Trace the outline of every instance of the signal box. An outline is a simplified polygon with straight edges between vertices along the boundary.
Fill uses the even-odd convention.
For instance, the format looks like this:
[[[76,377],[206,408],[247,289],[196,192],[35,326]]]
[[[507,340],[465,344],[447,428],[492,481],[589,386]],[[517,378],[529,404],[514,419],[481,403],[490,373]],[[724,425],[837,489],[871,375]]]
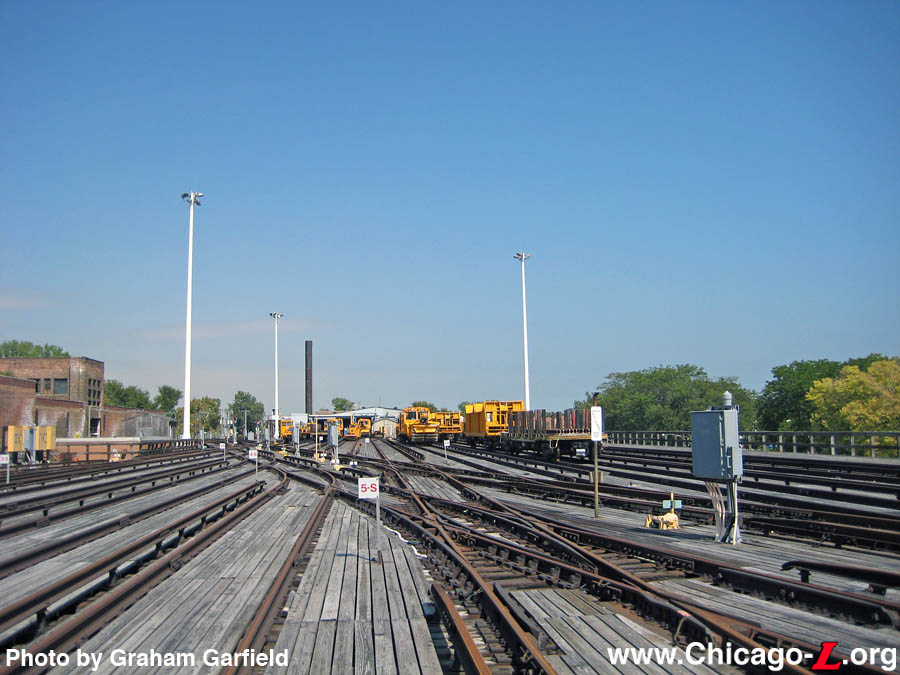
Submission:
[[[691,412],[692,434],[692,453],[693,465],[692,472],[695,477],[710,480],[731,480],[743,474],[742,452],[739,442],[739,410],[733,406],[725,409],[712,409],[705,411]]]

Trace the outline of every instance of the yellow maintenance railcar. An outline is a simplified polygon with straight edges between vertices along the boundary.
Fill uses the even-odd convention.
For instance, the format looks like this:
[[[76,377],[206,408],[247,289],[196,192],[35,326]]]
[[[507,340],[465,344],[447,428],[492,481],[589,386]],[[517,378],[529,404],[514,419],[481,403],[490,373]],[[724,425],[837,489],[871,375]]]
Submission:
[[[501,436],[508,432],[510,413],[524,410],[524,402],[520,400],[516,401],[505,401],[491,400],[466,405],[461,439],[467,442],[473,447],[479,443],[492,446],[499,446],[502,440]]]
[[[438,422],[438,433],[440,441],[447,440],[454,441],[462,432],[462,417],[460,412],[442,411],[430,413],[429,419]]]
[[[401,412],[397,429],[397,435],[400,440],[415,443],[430,443],[437,442],[439,437],[439,422],[429,419],[431,413],[427,407],[414,406],[406,408]]]

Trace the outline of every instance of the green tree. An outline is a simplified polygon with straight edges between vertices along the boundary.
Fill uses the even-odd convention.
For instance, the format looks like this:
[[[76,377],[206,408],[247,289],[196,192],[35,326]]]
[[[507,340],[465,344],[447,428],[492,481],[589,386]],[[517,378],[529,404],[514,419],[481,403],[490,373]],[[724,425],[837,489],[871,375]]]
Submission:
[[[0,358],[59,358],[70,357],[69,353],[58,346],[49,344],[39,345],[26,341],[9,340],[0,343]]]
[[[735,404],[741,406],[741,429],[753,429],[756,422],[756,393],[743,387],[732,377],[709,378],[704,369],[698,366],[686,364],[673,366],[663,366],[622,373],[611,373],[605,382],[598,387],[599,394],[597,403],[604,407],[605,428],[612,430],[686,430],[690,428],[690,411],[706,409],[709,405],[721,405],[723,392],[727,390],[732,392]],[[594,395],[589,392],[584,400],[575,402],[576,407],[590,406]]]
[[[896,358],[873,361],[865,371],[858,365],[847,365],[842,368],[838,377],[821,379],[814,382],[806,397],[813,407],[812,418],[812,428],[834,431],[880,431],[900,429],[900,362]]]
[[[103,399],[105,405],[117,406],[147,410],[152,409],[152,403],[148,392],[132,385],[127,387],[117,380],[112,379],[105,381]]]
[[[813,403],[805,397],[815,381],[824,379],[837,377],[844,366],[856,366],[866,371],[871,363],[888,358],[882,355],[873,353],[865,357],[849,359],[842,363],[826,359],[795,361],[787,365],[781,365],[772,369],[773,379],[767,382],[759,396],[759,427],[765,430],[808,430],[812,428]]]
[[[465,406],[467,405],[471,405],[472,402],[468,401],[462,401],[458,404],[458,408],[460,412],[464,414],[465,412]]]
[[[231,415],[237,419],[237,428],[243,430],[244,418],[244,411],[246,411],[246,417],[248,430],[254,431],[256,427],[256,420],[265,417],[265,408],[263,403],[259,401],[250,393],[243,391],[238,391],[229,407]]]
[[[415,401],[410,404],[410,407],[425,407],[429,409],[429,411],[433,412],[438,411],[438,407],[434,404],[423,400],[418,400],[420,401]]]
[[[162,411],[169,415],[173,415],[177,404],[182,395],[182,391],[169,385],[161,385],[158,389],[157,395],[152,402],[152,408]]]
[[[190,407],[191,427],[192,437],[199,437],[200,428],[208,435],[221,430],[220,417],[221,419],[220,399],[209,397],[192,398]],[[177,433],[179,437],[183,431],[183,407],[176,410]]]
[[[339,412],[352,410],[353,402],[346,398],[340,397],[336,397],[332,399],[332,407],[335,412]]]

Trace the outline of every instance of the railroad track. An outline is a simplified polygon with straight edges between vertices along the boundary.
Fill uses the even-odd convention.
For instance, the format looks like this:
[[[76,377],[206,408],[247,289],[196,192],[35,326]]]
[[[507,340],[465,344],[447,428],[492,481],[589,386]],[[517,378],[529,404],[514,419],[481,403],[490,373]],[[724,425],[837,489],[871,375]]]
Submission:
[[[753,471],[745,469],[741,493],[750,501],[791,504],[795,505],[813,499],[829,502],[846,502],[890,510],[900,510],[900,481],[889,475],[878,480],[861,480],[847,476],[823,478],[785,471]],[[611,476],[672,486],[679,489],[704,492],[703,482],[692,476],[690,459],[681,458],[677,461],[634,457],[617,458],[604,452],[597,457],[600,468]],[[551,461],[527,454],[518,455],[487,448],[473,450],[457,444],[454,448],[455,453],[477,457],[483,457],[508,466],[529,466],[556,474],[569,473],[579,477],[586,477],[593,469],[587,462]],[[779,501],[775,502],[766,493],[774,493]],[[827,486],[827,491],[807,486]],[[840,509],[839,504],[828,508]],[[432,452],[440,452],[432,447]]]
[[[0,636],[16,627],[30,651],[68,651],[79,645],[203,548],[202,539],[220,537],[228,519],[295,479],[322,489],[319,504],[264,594],[257,590],[259,607],[233,651],[270,649],[278,638],[288,595],[297,587],[335,497],[369,514],[374,506],[356,499],[356,477],[380,475],[384,491],[381,506],[383,519],[422,553],[433,578],[432,598],[462,668],[468,672],[556,672],[575,644],[542,614],[537,598],[569,603],[597,623],[626,616],[673,642],[698,641],[762,649],[773,646],[793,646],[816,654],[819,647],[791,634],[751,624],[746,618],[672,591],[668,584],[689,580],[730,587],[739,596],[755,592],[781,600],[784,607],[827,615],[844,621],[878,626],[896,636],[900,608],[892,597],[840,592],[803,581],[792,582],[677,551],[606,535],[553,516],[495,496],[499,487],[527,483],[496,472],[467,470],[459,474],[429,466],[420,450],[373,439],[364,453],[358,446],[344,447],[340,453],[357,464],[336,470],[303,457],[280,457],[264,451],[261,455],[281,462],[270,468],[282,478],[278,486],[249,495],[229,512],[223,502],[192,513],[193,523],[181,522],[177,538],[153,539],[167,528],[159,528],[143,540],[143,555],[117,548],[98,569],[82,570],[78,588],[60,583],[31,599],[13,615],[0,614]],[[847,664],[841,672],[883,672]],[[873,582],[894,584],[891,575],[876,575]],[[853,570],[819,569],[812,572],[853,574]],[[62,606],[61,597],[75,598],[73,606]],[[810,561],[796,560],[798,566],[814,567]],[[107,579],[110,566],[122,571]],[[786,667],[787,672],[806,672],[802,668]],[[221,498],[240,499],[235,491]],[[208,532],[224,526],[218,535]]]
[[[779,493],[740,488],[742,528],[767,534],[817,540],[838,546],[853,545],[880,550],[900,551],[900,534],[896,527],[896,515],[834,503],[819,507],[808,500]],[[472,467],[476,471],[452,472],[474,483],[494,486],[537,497],[585,504],[593,500],[593,486],[586,477],[588,469],[583,466],[568,467],[529,458],[492,458],[499,470],[488,471],[482,462],[473,461],[468,451],[455,449],[454,461]],[[669,492],[641,487],[619,486],[603,483],[599,488],[602,503],[613,507],[661,514],[661,502],[669,497]],[[682,515],[692,521],[705,523],[714,521],[712,505],[708,497],[698,494],[702,485],[698,480],[684,481],[666,478],[649,479],[641,474],[629,472],[629,477],[639,480],[648,480],[690,492],[677,494],[683,503]],[[521,468],[525,463],[539,466],[527,470],[537,475],[533,479],[503,473],[502,467]],[[417,449],[443,458],[443,451],[425,446]],[[568,471],[574,475],[563,475]]]
[[[182,464],[176,468],[136,475],[91,487],[67,490],[55,495],[44,496],[40,494],[8,501],[0,505],[0,540],[30,529],[45,527],[54,522],[165,489],[175,484],[183,484],[230,468],[233,464],[232,460],[218,458],[213,460]],[[31,519],[21,518],[26,515],[39,512],[38,517]]]
[[[638,589],[660,597],[672,606],[691,613],[699,623],[722,638],[744,645],[790,645],[815,653],[817,646],[800,639],[757,627],[752,631],[739,617],[723,615],[698,605],[692,605],[653,586],[653,582],[700,573],[745,592],[752,589],[781,598],[812,611],[828,613],[846,620],[897,627],[900,616],[900,606],[891,601],[880,603],[870,598],[792,582],[670,552],[638,550],[624,542],[618,548],[588,533],[556,525],[564,533],[542,526],[534,517],[486,499],[465,484],[455,481],[457,488],[473,500],[490,504],[490,509],[477,508],[470,503],[456,503],[421,497],[430,507],[440,502],[440,507],[432,511],[460,545],[459,551],[475,571],[482,570],[490,583],[530,588],[541,582],[585,586],[585,581],[617,580],[628,586],[617,589],[619,598]],[[437,569],[451,580],[451,587],[459,588],[459,571],[452,565]],[[551,532],[574,544],[573,548],[560,555],[561,542],[550,537]],[[645,598],[638,605],[650,610],[651,616],[658,618],[660,608]],[[417,509],[410,508],[406,516],[419,521],[421,535],[428,530],[425,519],[412,513]],[[463,591],[471,596],[474,587],[464,587]],[[611,594],[607,588],[600,596]]]
[[[0,483],[0,497],[10,493],[20,494],[27,491],[40,490],[55,484],[72,483],[94,480],[99,477],[142,470],[154,464],[162,466],[208,457],[215,452],[208,450],[194,450],[163,455],[151,455],[113,463],[103,460],[57,463],[47,466],[40,465],[19,467],[11,473],[10,484]]]
[[[255,469],[248,469],[241,472],[235,473],[212,484],[198,487],[191,490],[181,491],[167,499],[154,502],[142,508],[130,508],[115,518],[105,519],[86,528],[81,528],[70,534],[54,537],[41,544],[31,547],[10,557],[4,557],[0,563],[0,579],[106,535],[201,496],[212,490],[225,487],[230,483],[253,474]]]
[[[65,579],[37,592],[4,610],[1,623],[7,630],[3,637],[6,645],[32,639],[25,650],[33,654],[67,653],[72,651],[157,585],[176,572],[188,561],[276,495],[283,492],[288,482],[287,474],[277,467],[265,466],[265,470],[273,471],[279,476],[278,484],[263,490],[259,484],[230,494],[175,521],[132,544],[113,552],[98,564],[83,568]],[[47,667],[24,668],[17,663],[0,668],[0,675],[23,672],[43,672]],[[60,605],[49,604],[61,598],[67,598]]]

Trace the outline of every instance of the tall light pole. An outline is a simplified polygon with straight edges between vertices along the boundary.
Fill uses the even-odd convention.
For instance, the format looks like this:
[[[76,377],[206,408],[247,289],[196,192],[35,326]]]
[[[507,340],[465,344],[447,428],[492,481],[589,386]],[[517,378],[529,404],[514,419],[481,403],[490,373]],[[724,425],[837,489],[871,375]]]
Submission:
[[[514,255],[514,258],[521,261],[522,287],[523,321],[524,368],[525,398],[525,410],[530,410],[529,374],[528,359],[527,313],[526,304],[525,271],[525,261],[532,256],[524,252],[520,252]]]
[[[274,414],[275,418],[275,438],[280,439],[279,403],[278,367],[278,319],[284,315],[282,314],[274,312],[269,314],[275,321],[275,410]]]
[[[192,191],[182,194],[182,198],[190,204],[189,229],[188,267],[187,286],[186,325],[185,370],[184,404],[183,417],[183,428],[182,439],[191,439],[190,424],[190,417],[191,383],[190,379],[191,365],[191,332],[192,310],[192,274],[193,240],[194,206],[200,206],[199,198],[205,195],[202,193]]]

